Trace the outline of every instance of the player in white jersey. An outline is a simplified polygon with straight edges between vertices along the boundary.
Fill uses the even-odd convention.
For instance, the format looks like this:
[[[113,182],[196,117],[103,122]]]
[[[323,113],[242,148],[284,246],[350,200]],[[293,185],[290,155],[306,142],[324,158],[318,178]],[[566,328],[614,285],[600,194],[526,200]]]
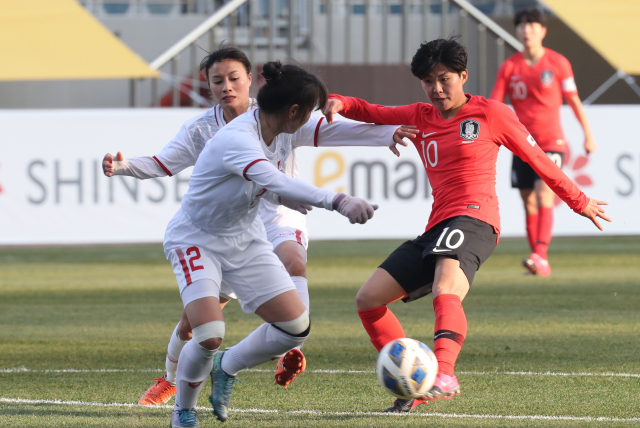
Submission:
[[[266,63],[262,73],[266,81],[257,96],[259,109],[247,112],[219,131],[205,146],[195,165],[182,206],[168,225],[164,242],[165,255],[172,263],[194,339],[187,343],[180,354],[177,373],[177,392],[171,420],[172,427],[198,426],[195,408],[198,394],[209,371],[213,382],[210,399],[216,418],[226,422],[230,396],[239,371],[266,362],[303,343],[311,332],[308,312],[288,274],[271,248],[262,222],[258,216],[260,197],[271,191],[275,201],[287,200],[338,211],[353,223],[366,223],[373,215],[375,207],[361,199],[314,187],[284,174],[264,156],[264,145],[278,154],[283,142],[298,141],[315,105],[323,107],[327,96],[326,88],[316,77],[296,66]],[[266,322],[226,352],[216,352],[224,336],[225,327],[219,303],[220,284],[223,279],[232,289],[245,312],[254,312]]]
[[[194,164],[206,141],[240,112],[252,109],[257,105],[254,99],[249,98],[249,88],[251,81],[250,64],[244,53],[236,48],[227,46],[209,55],[202,61],[201,68],[207,75],[213,98],[219,104],[185,123],[173,140],[156,155],[125,160],[119,152],[115,160],[107,153],[102,164],[106,175],[128,175],[143,179],[155,177],[171,176]],[[286,267],[304,302],[308,308],[308,295],[306,277],[306,259],[307,237],[305,217],[299,212],[261,200],[259,214],[265,225],[268,240],[272,243],[274,251]],[[307,136],[295,141],[296,145],[318,146],[335,145],[389,145],[392,134],[397,143],[404,137],[411,137],[411,129],[403,128],[365,125],[345,122],[330,126],[320,118],[311,118],[313,123]],[[175,377],[180,351],[191,337],[191,328],[183,311],[183,317],[171,336],[166,355],[166,375],[160,378],[145,393],[138,403],[149,405],[167,403],[175,394]],[[275,379],[277,383],[286,387],[306,365],[303,353],[293,350],[279,360]],[[295,147],[291,149],[284,146],[278,151],[281,170],[291,176],[298,177]],[[231,298],[235,297],[223,281],[221,293],[221,307]]]

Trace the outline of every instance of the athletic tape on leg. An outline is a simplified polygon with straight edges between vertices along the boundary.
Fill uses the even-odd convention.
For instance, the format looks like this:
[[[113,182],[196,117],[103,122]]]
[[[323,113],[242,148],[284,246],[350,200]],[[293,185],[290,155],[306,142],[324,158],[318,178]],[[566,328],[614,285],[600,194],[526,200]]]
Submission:
[[[208,339],[213,338],[219,338],[223,339],[225,334],[225,321],[213,321],[199,326],[192,329],[193,338],[198,344]]]
[[[294,336],[299,335],[305,332],[309,329],[310,324],[309,315],[306,309],[301,316],[291,321],[281,322],[276,322],[272,323],[273,326],[284,332]]]

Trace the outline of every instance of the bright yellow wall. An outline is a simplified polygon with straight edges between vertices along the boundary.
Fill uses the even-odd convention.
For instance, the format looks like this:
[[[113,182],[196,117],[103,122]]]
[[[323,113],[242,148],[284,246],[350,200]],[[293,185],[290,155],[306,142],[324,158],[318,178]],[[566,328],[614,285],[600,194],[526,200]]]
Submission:
[[[0,0],[0,81],[33,80],[101,79],[157,77],[157,72],[151,69],[146,62],[126,46],[75,0]]]

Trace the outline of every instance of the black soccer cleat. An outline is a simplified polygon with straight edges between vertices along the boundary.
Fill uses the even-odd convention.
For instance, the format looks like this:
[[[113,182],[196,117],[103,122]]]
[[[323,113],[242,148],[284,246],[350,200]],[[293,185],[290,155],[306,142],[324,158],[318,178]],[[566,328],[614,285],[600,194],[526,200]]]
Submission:
[[[382,412],[389,413],[407,413],[417,406],[421,404],[428,404],[428,402],[421,398],[415,399],[403,399],[399,398],[394,401],[393,406],[386,409]]]

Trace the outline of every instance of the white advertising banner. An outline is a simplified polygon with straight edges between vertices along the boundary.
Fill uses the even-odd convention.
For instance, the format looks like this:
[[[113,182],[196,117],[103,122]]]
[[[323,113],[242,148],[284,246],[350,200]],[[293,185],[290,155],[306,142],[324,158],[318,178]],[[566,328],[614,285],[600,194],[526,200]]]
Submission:
[[[0,111],[0,245],[160,242],[167,223],[179,207],[181,198],[188,188],[189,170],[174,177],[141,181],[128,177],[107,178],[102,174],[101,161],[105,153],[122,151],[126,158],[155,154],[175,135],[183,122],[202,111],[194,109],[124,109],[120,110],[84,110]],[[401,148],[401,157],[396,159],[387,148],[301,148],[297,150],[302,179],[315,185],[364,197],[381,206],[370,223],[363,225],[352,225],[340,215],[315,208],[307,217],[310,239],[356,239],[411,238],[422,233],[428,218],[432,201],[430,187],[416,148]],[[640,212],[640,142],[636,141],[635,122],[640,116],[640,106],[591,106],[586,109],[600,150],[586,158],[582,149],[582,132],[570,109],[563,108],[562,113],[565,130],[572,149],[563,169],[589,196],[610,202],[607,212],[615,222],[604,225],[606,234],[640,234],[640,224],[636,213]],[[524,236],[524,213],[518,192],[510,187],[511,152],[502,147],[498,160],[497,189],[500,202],[503,236]],[[574,214],[564,203],[556,207],[555,235],[592,235],[600,233],[589,221]]]

